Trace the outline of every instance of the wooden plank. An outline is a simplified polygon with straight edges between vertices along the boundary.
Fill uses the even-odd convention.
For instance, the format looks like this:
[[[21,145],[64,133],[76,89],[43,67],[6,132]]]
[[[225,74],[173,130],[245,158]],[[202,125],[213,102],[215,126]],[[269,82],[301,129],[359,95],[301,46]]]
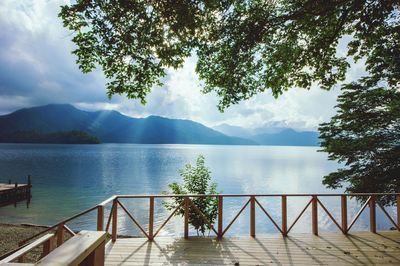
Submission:
[[[239,211],[235,216],[230,222],[224,230],[222,234],[223,235],[224,235],[236,220],[247,206],[248,206],[250,202],[250,198],[245,204]]]
[[[3,263],[0,265],[5,266],[32,266],[36,264],[31,263]]]
[[[255,213],[255,198],[256,197],[252,196],[250,198],[250,236],[255,237],[256,231],[256,225],[255,220],[256,222]]]
[[[312,202],[314,200],[312,199],[311,199],[302,210],[298,215],[289,228],[287,232],[288,234],[290,230],[291,230],[301,217]]]
[[[101,231],[81,231],[75,236],[70,239],[61,246],[52,251],[49,255],[41,259],[37,264],[38,265],[60,266],[69,265],[79,265],[83,261],[99,247],[103,247],[103,253],[104,251],[104,243],[106,239],[106,233]],[[94,264],[97,265],[102,265],[100,264]]]
[[[45,242],[43,244],[42,254],[41,257],[43,257],[49,254],[53,248],[53,237],[51,238]]]
[[[184,199],[184,238],[187,239],[188,239],[189,235],[189,199],[190,198],[186,197]]]
[[[264,213],[273,224],[278,231],[281,232],[282,235],[285,235],[281,228],[278,225],[272,217],[267,211],[256,198],[255,201],[256,203]]]
[[[175,214],[181,207],[184,203],[184,201],[182,201],[174,210],[162,224],[157,230],[154,234],[153,237],[154,238],[162,229]]]
[[[366,207],[368,205],[371,198],[372,197],[369,197],[361,208],[353,219],[349,226],[348,227],[347,231],[351,231],[350,230],[360,216]]]
[[[312,196],[312,232],[314,235],[318,235],[318,203],[317,196]]]
[[[66,232],[70,234],[70,236],[72,236],[76,235],[76,233],[66,225],[64,224],[63,226]]]
[[[376,233],[376,198],[375,196],[371,196],[369,203],[370,213],[370,230],[372,233]]]
[[[105,200],[99,204],[97,205],[100,206],[104,206],[111,202],[113,202],[117,197],[118,196],[113,196]]]
[[[121,206],[121,207],[125,213],[131,220],[140,230],[148,239],[150,239],[148,234],[147,233],[140,224],[133,216],[128,210],[121,202],[117,200],[118,205]]]
[[[218,196],[218,238],[222,238],[223,234],[223,198],[222,196]]]
[[[397,209],[397,224],[400,229],[400,195],[397,195],[396,197],[397,205],[396,203]]]
[[[149,231],[148,236],[149,240],[153,240],[153,236],[154,222],[154,197],[150,197],[149,200]]]
[[[60,226],[59,224],[56,231],[57,243],[57,247],[62,245],[64,241],[64,224],[60,224]]]
[[[188,241],[179,238],[163,237],[156,238],[152,243],[143,238],[118,239],[115,243],[110,244],[107,249],[105,265],[150,265],[183,264],[187,265],[196,264],[232,265],[236,263],[243,265],[287,264],[294,265],[319,265],[323,264],[334,265],[348,265],[395,264],[400,265],[400,234],[396,231],[373,234],[367,232],[344,235],[340,233],[329,233],[316,236],[308,234],[294,234],[289,237],[283,237],[279,235],[271,235],[254,237],[236,237],[219,239],[207,237],[191,237]]]
[[[283,236],[287,236],[287,230],[288,232],[287,225],[287,196],[282,196],[281,199],[281,208],[282,224],[282,228]]]
[[[280,193],[275,194],[166,194],[144,195],[118,195],[114,197],[121,198],[130,199],[147,198],[151,196],[158,198],[171,198],[176,197],[180,198],[189,197],[216,197],[220,196],[227,197],[236,197],[247,198],[252,196],[259,197],[280,197],[283,195],[290,197],[308,197],[312,196],[325,197],[337,197],[345,195],[352,197],[357,196],[373,196],[371,195],[380,196],[391,196],[400,195],[400,193],[318,193],[314,194],[304,193],[286,193],[284,194]]]
[[[343,195],[341,197],[341,216],[342,228],[342,232],[345,234],[347,234],[348,228],[348,223],[347,225],[348,220],[347,215],[347,196]]]
[[[97,231],[103,231],[104,225],[104,206],[102,205],[98,205],[97,214]]]
[[[215,234],[216,235],[218,236],[218,232],[215,230],[214,226],[204,214],[193,202],[194,201],[189,201],[190,205],[193,209],[193,210],[197,212],[204,221]]]
[[[105,241],[103,241],[99,246],[82,261],[79,265],[80,266],[104,266],[105,256]]]
[[[29,251],[42,244],[51,239],[54,235],[55,234],[48,234],[43,236],[31,243],[19,250],[2,260],[0,261],[0,265],[2,265],[4,263],[11,262],[16,259],[17,259],[22,256],[29,252]]]
[[[118,206],[117,201],[118,201],[116,197],[113,201],[112,214],[112,241],[115,242],[117,238],[117,210]]]

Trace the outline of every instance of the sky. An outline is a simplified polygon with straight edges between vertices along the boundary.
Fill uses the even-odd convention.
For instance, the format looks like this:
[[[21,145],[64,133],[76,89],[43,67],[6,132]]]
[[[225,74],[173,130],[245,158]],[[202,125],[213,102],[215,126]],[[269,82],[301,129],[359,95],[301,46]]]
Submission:
[[[290,127],[299,130],[316,130],[319,123],[329,120],[335,113],[336,98],[341,93],[338,87],[326,92],[315,86],[310,90],[292,88],[277,99],[273,98],[269,91],[265,92],[231,107],[220,113],[217,108],[219,98],[214,94],[202,94],[199,79],[195,72],[196,57],[188,58],[182,68],[177,70],[169,70],[163,86],[154,88],[147,98],[147,103],[144,107],[139,101],[128,99],[123,96],[113,96],[111,100],[107,98],[105,85],[106,81],[100,69],[88,74],[82,74],[75,62],[75,57],[71,53],[74,49],[71,32],[63,28],[61,20],[57,16],[62,5],[70,1],[50,0],[0,0],[0,114],[6,114],[21,108],[56,103],[69,103],[81,109],[88,110],[112,109],[133,117],[145,117],[151,115],[156,115],[173,118],[190,119],[211,126],[227,124],[249,128],[257,128],[275,125]],[[352,67],[346,81],[356,79],[364,74],[363,62],[356,64],[352,63]],[[338,53],[345,52],[340,47]]]

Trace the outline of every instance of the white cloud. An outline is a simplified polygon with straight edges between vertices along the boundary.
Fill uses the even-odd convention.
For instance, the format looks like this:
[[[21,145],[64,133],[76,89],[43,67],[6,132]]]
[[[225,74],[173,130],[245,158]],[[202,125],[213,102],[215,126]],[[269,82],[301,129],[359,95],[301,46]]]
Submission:
[[[71,33],[64,29],[58,16],[59,8],[66,1],[47,1],[43,0],[27,1],[1,0],[0,5],[0,26],[3,30],[0,39],[0,113],[4,113],[28,106],[52,103],[71,103],[88,110],[103,109],[113,109],[129,115],[140,117],[151,115],[158,115],[176,118],[191,119],[211,126],[223,123],[255,128],[268,124],[277,123],[300,129],[315,129],[320,122],[328,120],[335,112],[334,107],[339,90],[335,89],[329,92],[314,88],[309,91],[298,89],[291,89],[276,100],[267,92],[229,108],[222,114],[216,108],[219,100],[214,93],[205,95],[200,92],[200,82],[195,72],[195,57],[189,58],[181,69],[169,71],[163,88],[154,88],[148,97],[146,106],[142,106],[139,102],[116,95],[110,100],[106,97],[105,78],[99,70],[86,75],[80,72],[71,53],[74,47],[71,41]],[[363,62],[359,62],[349,74],[350,79],[358,77],[363,73]]]

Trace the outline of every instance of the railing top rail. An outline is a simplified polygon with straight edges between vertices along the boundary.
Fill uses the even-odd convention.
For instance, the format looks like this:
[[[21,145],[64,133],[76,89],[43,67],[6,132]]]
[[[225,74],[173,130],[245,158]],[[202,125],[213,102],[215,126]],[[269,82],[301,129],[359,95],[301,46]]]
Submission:
[[[99,206],[104,206],[111,202],[118,197],[116,196],[118,195],[113,195],[115,196],[110,196],[112,197],[108,198],[102,202],[97,205]]]
[[[87,209],[79,213],[53,225],[42,231],[20,242],[20,244],[24,245],[24,244],[38,236],[55,229],[60,225],[64,224],[74,219],[90,212],[98,208],[98,206],[94,206],[94,207]]]
[[[272,193],[274,194],[162,194],[140,195],[116,195],[108,199],[99,205],[102,205],[106,204],[114,199],[123,198],[148,198],[152,197],[157,198],[183,197],[220,197],[218,196],[227,197],[279,197],[283,196],[294,197],[301,197],[314,196],[323,197],[346,196],[352,197],[357,196],[396,196],[400,195],[400,193],[292,193],[284,194],[276,193],[278,194]]]

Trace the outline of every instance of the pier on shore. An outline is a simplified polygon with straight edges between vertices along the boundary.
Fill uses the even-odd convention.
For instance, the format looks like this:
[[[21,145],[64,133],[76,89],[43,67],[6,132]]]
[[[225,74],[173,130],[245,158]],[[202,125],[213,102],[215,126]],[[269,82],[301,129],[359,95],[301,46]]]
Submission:
[[[28,176],[26,184],[11,183],[10,179],[8,183],[0,183],[0,207],[2,207],[7,205],[14,204],[16,207],[17,202],[23,201],[27,200],[27,205],[29,205],[31,197],[31,189],[32,185],[31,180],[31,176]]]

